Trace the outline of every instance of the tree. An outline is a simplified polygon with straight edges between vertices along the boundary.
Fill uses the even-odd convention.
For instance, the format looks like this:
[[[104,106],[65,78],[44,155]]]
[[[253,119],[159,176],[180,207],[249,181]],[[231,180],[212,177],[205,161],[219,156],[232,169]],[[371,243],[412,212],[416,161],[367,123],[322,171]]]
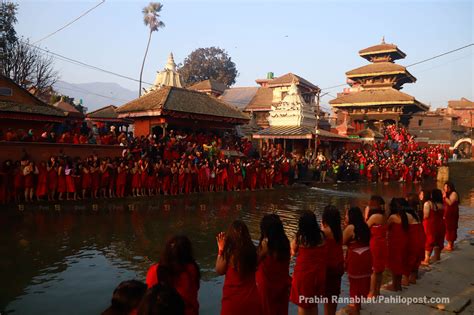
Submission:
[[[160,13],[163,6],[161,3],[155,2],[150,2],[148,6],[147,6],[142,10],[144,22],[145,26],[149,26],[149,35],[145,53],[142,64],[140,73],[139,86],[139,96],[141,96],[142,90],[142,79],[143,71],[151,40],[152,33],[159,30],[159,28],[163,28],[165,25],[160,19]]]
[[[0,9],[0,21],[2,29],[1,38],[0,73],[5,76],[8,77],[24,88],[28,88],[34,86],[40,94],[53,85],[59,78],[58,72],[54,70],[53,56],[45,55],[35,46],[31,45],[27,39],[19,39],[16,34],[14,27],[17,21],[16,15],[18,6],[11,2],[2,2]]]
[[[183,64],[179,67],[178,71],[188,86],[204,80],[212,79],[221,82],[228,86],[233,85],[236,81],[238,74],[235,63],[231,59],[225,50],[218,47],[210,47],[206,48],[200,48],[195,50],[184,60]]]

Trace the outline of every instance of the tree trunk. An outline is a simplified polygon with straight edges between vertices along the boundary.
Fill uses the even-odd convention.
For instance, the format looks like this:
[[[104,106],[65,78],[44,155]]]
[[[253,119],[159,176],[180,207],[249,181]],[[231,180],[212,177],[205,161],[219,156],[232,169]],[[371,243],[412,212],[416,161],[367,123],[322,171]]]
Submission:
[[[142,79],[143,71],[147,55],[149,48],[149,47],[151,40],[152,32],[150,29],[148,41],[146,48],[145,54],[143,60],[140,73],[139,86],[139,97],[141,96],[142,90]]]

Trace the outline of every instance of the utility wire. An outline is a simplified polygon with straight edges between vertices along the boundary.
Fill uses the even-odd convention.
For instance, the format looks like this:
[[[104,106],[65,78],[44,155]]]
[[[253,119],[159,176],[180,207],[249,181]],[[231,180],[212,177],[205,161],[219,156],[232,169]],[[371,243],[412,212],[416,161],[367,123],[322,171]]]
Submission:
[[[474,43],[470,43],[470,44],[457,48],[441,54],[422,60],[411,64],[404,67],[406,68],[410,67],[433,60],[446,55],[462,50],[469,47],[474,46]],[[348,83],[344,83],[344,84],[337,85],[325,88],[320,89],[322,90],[332,89],[334,88],[342,86],[344,86]],[[371,78],[376,77],[379,75],[376,75],[367,77],[365,78]]]
[[[86,11],[76,18],[68,23],[57,30],[53,32],[34,42],[33,44],[36,44],[52,36],[71,25],[72,24],[86,15],[101,5],[106,1],[104,0],[102,0],[102,1],[93,7]]]
[[[111,71],[95,66],[79,61],[51,51],[32,44],[26,41],[21,41],[25,44],[35,48],[47,54],[49,54],[55,58],[58,59],[68,62],[91,69],[99,71],[125,79],[137,82],[139,82],[139,80],[132,77],[121,74]],[[153,85],[154,84],[147,82],[143,81],[141,82],[149,85]]]
[[[56,88],[63,89],[78,92],[82,92],[88,94],[95,95],[100,97],[105,98],[112,100],[123,102],[128,102],[128,100],[120,99],[121,98],[116,98],[100,94],[87,90],[83,88],[75,87],[77,86],[71,87],[67,87],[56,84],[55,85]]]

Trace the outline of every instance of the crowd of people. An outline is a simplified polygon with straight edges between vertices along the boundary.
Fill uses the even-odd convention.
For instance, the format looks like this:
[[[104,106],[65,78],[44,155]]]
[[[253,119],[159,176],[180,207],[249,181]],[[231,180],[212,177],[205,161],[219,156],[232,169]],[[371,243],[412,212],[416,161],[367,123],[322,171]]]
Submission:
[[[341,277],[346,273],[349,280],[349,295],[352,302],[347,306],[349,313],[358,314],[366,299],[379,297],[382,284],[382,274],[386,268],[392,273],[392,282],[385,285],[384,289],[401,292],[403,286],[415,285],[420,265],[427,265],[440,259],[441,250],[453,251],[457,235],[459,215],[459,197],[452,183],[447,182],[442,189],[424,190],[417,194],[411,194],[403,198],[393,198],[387,208],[381,196],[372,196],[364,211],[357,207],[346,209],[343,224],[340,211],[332,205],[325,207],[319,224],[315,213],[303,210],[298,222],[298,229],[291,241],[286,235],[282,221],[277,214],[267,214],[261,220],[258,246],[254,245],[246,224],[240,220],[233,221],[227,231],[217,234],[217,255],[215,269],[218,274],[225,276],[221,306],[221,315],[265,315],[288,314],[288,304],[293,302],[298,308],[298,314],[318,314],[318,304],[324,304],[324,314],[335,314],[338,308],[337,299],[341,293]],[[129,314],[164,315],[199,314],[198,292],[200,285],[200,268],[193,256],[192,243],[186,236],[178,235],[168,240],[161,254],[160,260],[149,268],[145,283],[135,280],[122,282],[113,293],[111,304],[102,314],[107,315]],[[296,257],[293,273],[290,277],[290,257]]]
[[[36,161],[27,155],[19,161],[4,160],[0,172],[0,203],[46,200],[50,201],[92,198],[113,198],[131,196],[177,195],[198,192],[213,192],[270,189],[278,185],[286,186],[298,180],[307,179],[312,174],[312,179],[340,181],[353,181],[386,182],[393,181],[418,182],[428,177],[436,177],[438,167],[447,163],[447,152],[438,146],[419,148],[403,127],[387,126],[383,131],[385,136],[384,140],[353,150],[334,150],[332,158],[319,152],[315,157],[285,152],[281,144],[267,144],[258,152],[249,140],[227,133],[219,136],[212,133],[189,133],[171,130],[164,136],[136,137],[113,129],[97,133],[109,143],[121,143],[123,150],[121,158],[99,157],[93,154],[84,159],[65,156],[53,156],[47,161]],[[81,137],[96,133],[83,126],[85,130],[74,135],[82,143]],[[60,139],[68,138],[67,144],[71,137],[68,130],[61,134]]]

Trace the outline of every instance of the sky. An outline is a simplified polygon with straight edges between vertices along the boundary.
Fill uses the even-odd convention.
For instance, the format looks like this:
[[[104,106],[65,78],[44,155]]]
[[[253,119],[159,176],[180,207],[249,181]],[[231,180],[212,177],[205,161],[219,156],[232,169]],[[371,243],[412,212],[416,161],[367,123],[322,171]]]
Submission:
[[[145,82],[153,82],[157,71],[163,69],[169,53],[173,52],[176,63],[180,63],[192,50],[202,47],[217,46],[225,49],[236,64],[239,74],[235,86],[256,86],[255,79],[266,77],[267,72],[273,72],[277,76],[292,72],[323,88],[345,83],[345,72],[369,63],[358,55],[359,50],[380,43],[384,35],[385,42],[395,44],[408,55],[397,63],[407,65],[473,43],[474,0],[407,1],[305,1],[293,0],[281,1],[249,0],[233,1],[163,0],[162,20],[166,26],[153,35],[143,77]],[[149,1],[136,0],[130,1],[106,0],[103,4],[67,28],[39,43],[43,48],[83,62],[138,79],[149,30],[144,26],[141,10]],[[448,100],[464,97],[474,100],[474,46],[408,69],[418,80],[413,84],[405,84],[403,91],[433,107],[445,107]],[[17,33],[33,42],[51,33],[101,1],[56,1],[22,0],[19,5]],[[56,59],[55,65],[63,81],[74,83],[99,82],[115,82],[126,88],[138,91],[138,83],[61,61]],[[331,93],[322,99],[323,106],[344,87],[327,90]]]

